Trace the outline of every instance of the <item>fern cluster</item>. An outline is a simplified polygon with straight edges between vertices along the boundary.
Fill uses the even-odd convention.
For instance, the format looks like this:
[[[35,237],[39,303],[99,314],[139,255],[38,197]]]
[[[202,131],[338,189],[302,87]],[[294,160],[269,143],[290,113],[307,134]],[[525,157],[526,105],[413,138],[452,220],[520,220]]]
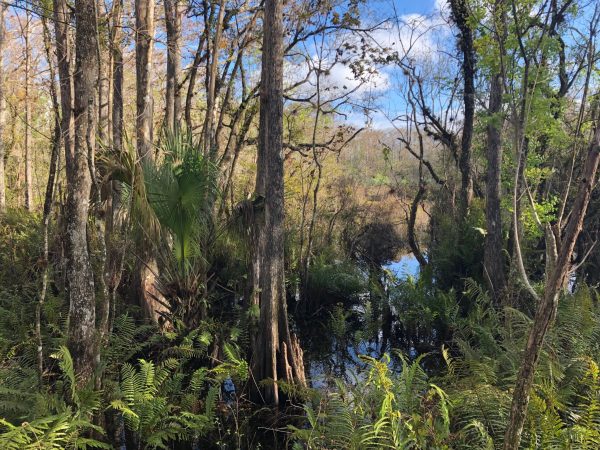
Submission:
[[[449,448],[447,443],[450,436],[449,401],[444,391],[430,381],[420,365],[421,359],[411,363],[403,357],[404,368],[397,377],[390,369],[390,358],[386,355],[380,360],[366,356],[362,357],[369,369],[356,386],[350,386],[338,381],[336,390],[318,396],[316,401],[305,405],[307,428],[290,427],[295,444],[293,448],[326,449],[439,448]]]
[[[440,349],[444,367],[424,363],[426,359],[438,357],[421,354],[412,361],[398,354],[399,363],[392,364],[389,355],[379,359],[361,356],[368,368],[367,372],[357,374],[354,384],[338,378],[334,390],[317,395],[315,401],[305,404],[306,422],[305,427],[290,427],[297,448],[328,449],[357,448],[438,449],[500,449],[507,423],[515,378],[520,362],[520,355],[532,321],[527,314],[509,307],[502,309],[495,308],[484,289],[473,280],[467,279],[461,297],[470,303],[466,314],[459,310],[454,291],[442,292],[422,279],[407,280],[394,287],[389,298],[397,314],[400,330],[433,348],[436,340],[445,330],[452,331],[451,339]],[[581,285],[576,293],[564,295],[555,325],[550,331],[541,357],[524,432],[525,449],[599,449],[600,415],[599,367],[600,308],[594,291]],[[334,330],[342,330],[347,323],[343,311],[335,311]],[[409,349],[417,346],[419,341],[405,342]],[[367,307],[364,316],[371,313]]]

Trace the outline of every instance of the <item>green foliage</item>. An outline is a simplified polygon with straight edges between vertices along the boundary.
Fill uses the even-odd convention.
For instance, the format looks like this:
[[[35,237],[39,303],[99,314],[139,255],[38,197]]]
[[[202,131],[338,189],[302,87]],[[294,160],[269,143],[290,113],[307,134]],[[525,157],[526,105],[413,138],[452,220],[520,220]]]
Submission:
[[[334,304],[337,302],[349,302],[356,301],[359,295],[366,291],[366,280],[364,274],[361,273],[355,265],[345,261],[330,261],[326,258],[322,256],[314,259],[309,269],[307,288],[307,296],[315,304]]]
[[[501,207],[504,216],[513,209],[513,182],[520,208],[514,229],[520,234],[525,267],[536,290],[544,281],[545,225],[566,224],[597,108],[590,96],[598,77],[594,56],[592,2],[465,1],[466,11],[477,55],[473,67],[478,101],[469,162],[474,198],[465,218],[458,201],[464,157],[460,144],[465,89],[461,86],[460,59],[451,54],[466,49],[464,31],[455,43],[437,15],[445,15],[440,4],[426,21],[397,17],[414,39],[424,39],[448,55],[404,55],[391,48],[377,50],[371,38],[347,41],[345,35],[360,23],[361,3],[351,0],[345,9],[330,2],[290,3],[285,25],[297,46],[322,34],[322,62],[292,50],[293,64],[305,62],[326,78],[336,68],[319,66],[331,59],[353,72],[349,86],[322,86],[318,118],[310,95],[299,83],[291,89],[306,101],[286,103],[283,111],[286,175],[285,262],[289,291],[301,286],[301,298],[289,321],[305,347],[310,338],[326,350],[326,359],[342,377],[353,371],[339,355],[361,349],[381,358],[362,356],[354,385],[338,379],[336,389],[313,392],[278,380],[281,390],[293,399],[313,398],[290,429],[296,448],[501,449],[515,379],[536,306],[519,295],[511,261],[506,298],[493,303],[481,285],[486,226],[484,199],[492,177],[486,176],[486,127],[494,124],[501,133]],[[220,48],[241,51],[225,62],[220,120],[225,153],[212,158],[188,133],[163,134],[152,161],[140,161],[133,144],[118,152],[106,147],[98,155],[98,176],[122,182],[123,236],[138,238],[136,253],[127,251],[128,239],[109,238],[107,274],[100,273],[99,232],[88,240],[95,280],[122,281],[110,335],[101,343],[98,385],[80,387],[65,340],[68,305],[63,300],[65,254],[60,229],[51,231],[50,261],[41,260],[40,214],[10,210],[0,216],[0,449],[108,448],[98,417],[125,423],[128,438],[136,448],[172,448],[222,445],[252,417],[255,405],[245,402],[243,385],[248,382],[250,346],[261,305],[250,304],[252,228],[265,197],[250,193],[254,182],[257,110],[256,80],[243,74],[261,60],[254,21],[243,27],[247,39],[231,24],[248,9],[227,5]],[[582,265],[577,267],[577,293],[563,293],[556,319],[546,335],[535,376],[521,447],[535,449],[600,449],[600,312],[597,293],[583,285]],[[362,106],[339,92],[371,98],[366,81],[392,61],[413,97],[390,116],[394,130],[366,130],[354,141],[344,142],[352,127],[341,124],[350,108],[360,110]],[[156,258],[157,286],[172,311],[165,329],[138,323],[126,291],[135,281],[127,269],[133,259]],[[417,279],[389,280],[381,267],[405,250],[399,233],[418,185],[428,190],[418,206],[417,233],[428,263]],[[20,203],[23,189],[19,112],[20,93],[6,99],[11,106],[4,141],[9,204]],[[43,373],[38,374],[36,317],[41,273],[48,268],[49,278],[41,325]],[[31,126],[42,137],[50,126],[48,93],[41,93],[34,102]],[[586,222],[576,247],[577,259],[598,260],[598,247],[585,254],[598,228],[597,217]],[[490,79],[501,71],[503,92],[499,113],[485,113]],[[39,152],[33,162],[37,208],[48,155]],[[511,221],[502,219],[507,261],[514,255]],[[422,140],[421,157],[405,159],[402,142]],[[118,273],[111,250],[125,248],[124,274]],[[378,354],[384,343],[404,349],[397,357]],[[597,216],[598,198],[594,191],[588,217]],[[106,40],[108,20],[99,22],[99,39]],[[52,9],[49,0],[33,5],[34,12]],[[327,340],[315,335],[315,324],[326,328]],[[98,208],[90,225],[99,225],[104,208]],[[205,108],[194,108],[193,121],[199,123]],[[220,199],[219,185],[226,177],[227,195]],[[522,180],[516,166],[520,154],[524,163]],[[21,69],[8,63],[9,72],[18,77]],[[368,122],[378,114],[367,107]],[[61,188],[54,200],[64,204]],[[386,30],[394,20],[379,24]]]
[[[109,337],[108,345],[102,349],[102,360],[108,370],[112,373],[113,369],[119,366],[124,361],[129,361],[134,359],[135,355],[148,351],[149,347],[158,344],[164,337],[156,334],[156,327],[148,324],[140,324],[136,323],[132,315],[127,313],[115,317],[113,324],[113,332]]]
[[[200,148],[194,144],[191,134],[174,133],[165,137],[162,147],[164,158],[160,163],[145,163],[143,168],[147,199],[160,224],[169,231],[174,241],[173,246],[174,255],[183,274],[190,259],[199,256],[199,251],[203,248],[201,241],[208,229],[212,215],[211,210],[217,189],[216,185],[217,173],[213,164],[203,156]]]
[[[389,301],[394,308],[398,317],[398,325],[402,327],[402,333],[408,341],[415,336],[424,345],[428,344],[433,348],[439,348],[440,343],[449,337],[449,332],[452,324],[456,323],[459,316],[459,306],[455,292],[451,290],[446,292],[436,287],[431,281],[427,274],[423,274],[416,279],[410,277],[389,287]],[[409,347],[410,342],[405,342],[405,348]]]
[[[436,219],[432,226],[432,239],[428,252],[432,274],[438,288],[447,291],[453,288],[456,292],[461,292],[464,278],[473,278],[477,280],[482,280],[482,267],[484,234],[481,230],[486,229],[483,204],[475,199],[471,205],[470,214],[464,219],[455,216],[455,213],[447,209],[447,198],[440,198],[434,212]]]
[[[215,426],[215,411],[219,396],[221,383],[230,378],[241,381],[246,379],[248,372],[247,362],[241,358],[236,348],[227,344],[224,350],[226,361],[209,370],[203,367],[188,373],[180,360],[173,358],[167,359],[158,365],[150,361],[139,359],[137,367],[128,363],[124,364],[121,369],[119,388],[110,404],[111,409],[123,415],[127,429],[134,433],[143,448],[169,448],[175,442],[190,442],[209,433]]]
[[[107,444],[90,437],[94,433],[99,436],[105,433],[101,427],[93,424],[92,417],[100,408],[100,400],[99,393],[92,391],[88,388],[78,388],[71,355],[66,347],[62,347],[52,356],[57,360],[61,373],[60,381],[57,381],[57,392],[67,392],[64,397],[51,392],[43,393],[35,390],[27,392],[21,391],[27,385],[21,384],[20,389],[14,388],[11,393],[18,398],[29,400],[31,407],[26,415],[32,418],[21,422],[21,425],[15,425],[0,416],[0,448],[13,449],[63,449],[112,448]],[[9,393],[0,386],[0,393],[5,394]],[[71,406],[66,404],[65,398],[70,399]],[[35,374],[30,377],[35,379]]]
[[[39,231],[40,219],[38,215],[19,210],[10,210],[0,216],[0,286],[18,285],[22,283],[30,284],[32,272],[35,268],[35,263],[41,247],[41,235]]]
[[[101,428],[87,421],[76,417],[68,411],[61,414],[45,417],[28,422],[24,422],[18,426],[10,423],[0,418],[0,448],[8,450],[39,450],[62,449],[70,450],[79,449],[111,449],[109,445],[85,436],[91,431],[102,432]]]
[[[336,391],[325,394],[314,403],[305,405],[308,429],[302,429],[290,426],[297,448],[322,449],[349,449],[412,448],[416,449],[449,448],[446,442],[450,435],[450,427],[449,412],[451,407],[446,394],[437,386],[428,382],[427,376],[420,366],[421,358],[411,364],[402,357],[404,367],[399,376],[394,376],[390,370],[390,357],[386,355],[380,360],[365,356],[361,358],[367,363],[369,370],[356,386],[347,386],[339,382]]]
[[[496,448],[501,445],[504,431],[507,423],[511,397],[510,393],[520,361],[518,349],[522,349],[532,320],[519,311],[509,308],[499,311],[492,307],[486,293],[473,280],[467,280],[465,294],[474,305],[469,314],[456,322],[453,357],[449,349],[443,349],[448,371],[439,381],[452,400],[453,408],[451,419],[457,434],[457,448]],[[524,432],[524,440],[530,449],[596,448],[598,439],[597,412],[598,393],[595,375],[600,354],[597,347],[598,325],[598,308],[589,289],[582,287],[575,294],[566,296],[560,303],[557,323],[548,334],[538,368]]]
[[[520,361],[519,349],[523,348],[532,319],[514,308],[496,309],[491,303],[486,291],[472,279],[464,279],[461,296],[439,290],[423,273],[417,280],[409,279],[391,288],[390,300],[398,317],[402,335],[413,337],[400,343],[420,354],[412,364],[400,354],[401,370],[397,370],[386,355],[381,361],[361,356],[368,366],[367,374],[358,374],[355,386],[337,379],[335,391],[322,393],[315,402],[305,405],[306,427],[291,428],[298,447],[311,448],[414,448],[491,449],[500,448],[508,419],[512,389]],[[576,293],[565,295],[560,304],[557,322],[549,333],[541,356],[524,431],[525,449],[589,449],[598,447],[599,419],[599,348],[600,310],[592,290],[582,285]],[[439,337],[450,345],[441,347],[445,367],[425,362],[436,357],[423,355],[424,343],[435,353]],[[346,324],[344,310],[332,312],[332,324]],[[458,297],[471,306],[465,313],[459,312]],[[332,332],[343,326],[332,326]]]
[[[41,267],[42,262],[38,260],[40,254],[41,242],[39,230],[39,216],[18,210],[10,210],[0,216],[0,359],[9,356],[21,355],[31,349],[26,344],[30,341],[34,312],[38,294],[37,279],[37,274]]]
[[[342,304],[337,304],[330,313],[330,328],[333,335],[337,340],[343,341],[348,333],[348,326],[347,322],[352,313],[345,310]]]

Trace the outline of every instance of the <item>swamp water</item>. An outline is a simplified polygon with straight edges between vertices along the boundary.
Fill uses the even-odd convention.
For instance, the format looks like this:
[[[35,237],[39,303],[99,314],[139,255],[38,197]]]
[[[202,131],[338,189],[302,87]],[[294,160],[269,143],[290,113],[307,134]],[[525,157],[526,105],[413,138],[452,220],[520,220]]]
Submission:
[[[352,384],[360,382],[367,365],[359,356],[366,355],[379,359],[384,353],[396,348],[412,359],[419,354],[414,348],[398,348],[393,340],[385,341],[381,327],[375,328],[368,323],[370,311],[366,310],[369,294],[365,293],[359,302],[352,305],[350,309],[340,307],[328,312],[313,320],[297,325],[305,355],[305,361],[312,388],[325,389],[333,386],[335,378],[341,378]],[[410,277],[416,277],[419,272],[419,263],[412,254],[405,254],[397,260],[383,266],[384,278],[393,279],[384,283],[400,283]],[[390,364],[394,370],[400,370],[401,362],[399,358],[392,355]]]

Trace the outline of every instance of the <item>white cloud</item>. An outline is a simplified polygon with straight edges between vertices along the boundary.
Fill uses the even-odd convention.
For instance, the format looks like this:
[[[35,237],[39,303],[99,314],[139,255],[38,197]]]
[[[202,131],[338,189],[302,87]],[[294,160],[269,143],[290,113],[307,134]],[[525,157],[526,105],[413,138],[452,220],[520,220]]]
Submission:
[[[375,68],[374,64],[365,61],[367,68],[360,77],[356,77],[350,65],[338,61],[333,65],[337,58],[341,59],[341,55],[336,55],[335,48],[330,48],[329,53],[324,57],[321,67],[329,69],[320,78],[321,101],[342,97],[344,93],[351,93],[349,97],[354,108],[346,109],[348,116],[346,121],[356,125],[365,123],[365,111],[369,111],[367,120],[372,128],[388,128],[391,120],[384,114],[376,111],[375,103],[390,101],[395,105],[388,105],[388,109],[393,110],[398,101],[396,93],[387,98],[398,75],[398,68],[391,65]],[[441,50],[447,50],[449,45],[454,45],[450,27],[448,23],[449,7],[446,0],[432,0],[430,14],[411,13],[403,14],[396,20],[389,20],[371,34],[371,38],[380,46],[398,54],[401,59],[410,59],[412,64],[423,67],[437,67],[443,59]],[[316,52],[306,60],[287,61],[284,69],[286,83],[288,87],[304,81],[303,85],[296,88],[292,97],[317,99],[313,96],[316,91],[316,78],[314,72],[307,78],[310,67],[318,66],[318,58]],[[356,46],[360,48],[364,35],[358,34],[354,37]],[[343,58],[350,57],[351,51],[344,54]],[[359,105],[372,105],[364,110]],[[348,42],[348,34],[344,39]]]
[[[448,0],[434,0],[434,10],[444,15],[449,12],[449,5]]]
[[[360,95],[369,92],[378,92],[387,89],[389,81],[387,74],[375,71],[357,79],[349,65],[344,64],[337,62],[325,76],[322,85],[327,88],[335,90],[345,90],[350,91],[354,90],[356,95]]]
[[[343,63],[334,59],[329,60],[325,57],[320,66],[322,73],[319,81],[321,98],[322,101],[340,98],[347,94],[352,101],[358,101],[363,98],[385,92],[389,87],[389,74],[379,71],[375,67],[366,65],[364,72],[360,76],[355,75],[349,63]],[[304,97],[311,95],[316,91],[317,84],[316,69],[319,65],[318,57],[314,55],[311,60],[300,63],[287,63],[284,69],[286,83],[288,87],[299,83],[303,83],[295,89],[295,96]],[[310,76],[306,77],[311,69]]]
[[[445,0],[434,0],[434,11],[429,15],[416,13],[404,14],[398,17],[397,21],[389,21],[373,34],[373,39],[380,45],[398,53],[399,58],[409,58],[420,62],[435,61],[441,48],[447,43],[450,32],[450,28],[446,19],[449,8]]]

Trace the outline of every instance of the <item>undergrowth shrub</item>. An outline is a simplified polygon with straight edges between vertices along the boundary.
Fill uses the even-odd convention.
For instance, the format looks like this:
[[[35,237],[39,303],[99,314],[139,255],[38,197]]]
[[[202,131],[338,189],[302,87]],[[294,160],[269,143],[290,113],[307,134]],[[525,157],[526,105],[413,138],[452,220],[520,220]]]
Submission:
[[[26,390],[23,384],[18,388],[6,389],[0,385],[0,411],[5,411],[7,397],[14,396],[16,400],[25,401],[24,405],[12,408],[13,413],[20,417],[19,424],[12,423],[4,417],[0,417],[0,448],[12,450],[39,449],[79,449],[96,448],[111,449],[110,445],[93,437],[104,435],[104,430],[93,422],[94,415],[101,409],[101,394],[88,387],[78,388],[71,355],[66,347],[61,347],[52,357],[57,360],[61,375],[56,381],[56,390],[43,392],[37,389]]]
[[[448,448],[446,442],[450,435],[449,409],[450,404],[444,391],[430,381],[420,365],[422,356],[412,363],[402,356],[403,368],[399,375],[393,374],[390,369],[390,357],[386,355],[380,360],[365,356],[361,357],[370,368],[361,380],[353,387],[338,381],[336,390],[319,395],[315,401],[305,405],[307,428],[290,427],[295,449],[357,449],[404,448]]]
[[[346,261],[331,261],[325,258],[319,257],[314,260],[309,269],[307,288],[306,294],[312,304],[317,305],[333,305],[339,302],[349,303],[357,301],[359,295],[363,293],[367,290],[365,275],[361,273],[356,264]]]

